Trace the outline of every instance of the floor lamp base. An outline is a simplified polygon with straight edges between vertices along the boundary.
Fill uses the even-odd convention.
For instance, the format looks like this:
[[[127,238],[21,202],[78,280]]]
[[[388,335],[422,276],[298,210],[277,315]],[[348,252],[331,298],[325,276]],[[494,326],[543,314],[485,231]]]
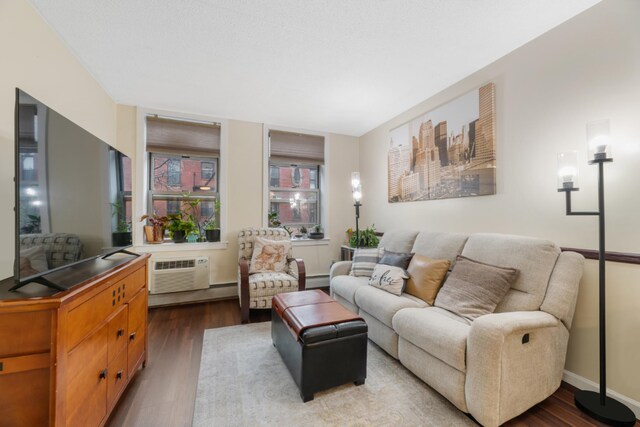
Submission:
[[[605,397],[605,405],[600,405],[600,393],[583,390],[578,390],[575,394],[574,399],[576,406],[582,411],[593,418],[604,423],[615,426],[634,426],[636,419],[635,414],[628,407],[614,399],[609,397]]]

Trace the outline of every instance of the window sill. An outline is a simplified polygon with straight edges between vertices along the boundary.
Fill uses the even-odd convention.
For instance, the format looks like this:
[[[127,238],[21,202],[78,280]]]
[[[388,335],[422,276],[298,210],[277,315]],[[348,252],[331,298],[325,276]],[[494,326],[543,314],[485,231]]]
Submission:
[[[161,252],[189,251],[198,250],[226,250],[229,242],[207,242],[187,243],[189,242],[181,243],[176,243],[168,241],[160,244],[143,244],[134,246],[134,250],[142,252],[152,252],[150,253]]]
[[[330,238],[316,239],[297,239],[293,238],[291,239],[292,245],[293,247],[304,246],[320,246],[329,245],[330,241]]]

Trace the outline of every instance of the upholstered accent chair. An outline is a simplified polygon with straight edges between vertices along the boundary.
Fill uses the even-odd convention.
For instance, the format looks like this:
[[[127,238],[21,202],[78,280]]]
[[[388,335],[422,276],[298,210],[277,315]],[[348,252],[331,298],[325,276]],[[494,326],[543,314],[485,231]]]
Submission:
[[[44,234],[24,234],[20,235],[20,246],[21,250],[37,246],[43,246],[45,251],[48,267],[50,269],[56,268],[78,261],[81,257],[83,250],[83,245],[77,234],[59,233],[48,233]]]
[[[258,237],[269,240],[282,241],[290,241],[290,236],[283,228],[243,228],[238,235],[239,252],[238,277],[238,293],[241,309],[242,324],[248,322],[250,309],[271,309],[272,299],[276,294],[305,290],[306,274],[303,259],[293,259],[290,248],[286,256],[286,266],[284,272],[259,272],[250,274],[255,240]]]

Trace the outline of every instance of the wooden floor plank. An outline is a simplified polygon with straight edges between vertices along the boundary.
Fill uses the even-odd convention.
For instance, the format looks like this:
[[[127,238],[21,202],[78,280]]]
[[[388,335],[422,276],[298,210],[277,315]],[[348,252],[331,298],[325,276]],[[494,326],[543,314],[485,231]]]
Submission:
[[[153,427],[157,426],[172,427],[189,427],[192,423],[198,376],[200,365],[204,330],[241,324],[239,304],[237,299],[149,309],[149,353],[147,367],[139,372],[124,393],[107,424],[108,427]],[[573,402],[574,387],[563,382],[561,387],[549,398],[504,425],[509,427],[604,426],[588,417],[576,408]],[[251,314],[251,322],[270,321],[270,310],[253,310]],[[635,426],[640,427],[640,421]]]

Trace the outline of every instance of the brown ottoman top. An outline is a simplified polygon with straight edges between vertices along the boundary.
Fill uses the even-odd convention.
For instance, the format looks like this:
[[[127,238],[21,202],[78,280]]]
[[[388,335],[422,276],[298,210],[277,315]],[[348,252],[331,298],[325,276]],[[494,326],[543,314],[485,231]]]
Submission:
[[[273,297],[273,306],[276,312],[289,326],[298,337],[308,328],[335,324],[357,320],[363,320],[361,317],[345,308],[322,291],[318,290],[312,290],[299,292],[283,293],[279,294]]]

